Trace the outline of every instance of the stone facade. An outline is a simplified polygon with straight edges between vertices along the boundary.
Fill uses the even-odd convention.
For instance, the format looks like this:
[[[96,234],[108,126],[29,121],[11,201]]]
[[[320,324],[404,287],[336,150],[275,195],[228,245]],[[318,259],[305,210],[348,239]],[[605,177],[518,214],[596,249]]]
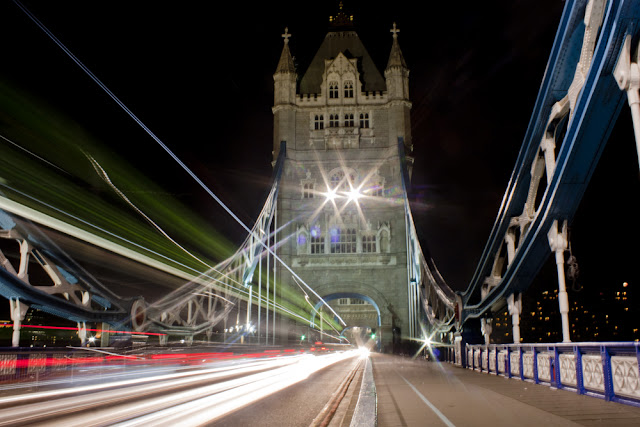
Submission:
[[[288,44],[289,34],[285,29],[283,50],[274,78],[274,160],[278,155],[281,141],[286,142],[286,158],[278,200],[278,225],[284,225],[279,235],[278,255],[327,302],[343,298],[359,298],[374,302],[358,319],[346,317],[345,322],[377,329],[383,347],[390,349],[394,333],[397,340],[408,324],[406,229],[399,141],[403,141],[407,165],[411,168],[410,102],[408,98],[408,71],[400,50],[395,23],[392,31],[392,47],[383,79],[352,26],[336,20],[299,84]],[[280,281],[292,284],[292,276],[283,270]]]

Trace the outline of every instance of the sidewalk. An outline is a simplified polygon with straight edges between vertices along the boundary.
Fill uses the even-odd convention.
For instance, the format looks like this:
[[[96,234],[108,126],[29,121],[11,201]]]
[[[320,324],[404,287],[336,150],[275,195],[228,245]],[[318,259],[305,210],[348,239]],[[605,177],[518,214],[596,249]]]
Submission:
[[[378,426],[484,426],[574,426],[578,425],[621,426],[640,425],[640,408],[606,401],[565,390],[556,390],[544,385],[538,385],[514,379],[509,379],[456,367],[446,363],[439,363],[374,353],[372,357],[374,376],[378,397]]]

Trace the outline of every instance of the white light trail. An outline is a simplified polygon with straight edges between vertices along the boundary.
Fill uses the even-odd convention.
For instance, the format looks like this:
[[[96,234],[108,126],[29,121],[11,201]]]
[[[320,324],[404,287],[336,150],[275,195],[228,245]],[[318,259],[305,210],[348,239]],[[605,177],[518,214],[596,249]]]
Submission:
[[[188,384],[190,382],[210,379],[214,379],[237,374],[245,374],[270,368],[296,363],[301,356],[296,355],[284,358],[248,363],[236,366],[205,369],[146,377],[138,377],[133,379],[76,387],[64,388],[33,393],[22,394],[0,398],[0,406],[7,406],[19,403],[26,403],[30,401],[50,400],[54,404],[54,399],[58,399],[68,395],[83,394],[90,396],[96,396],[87,394],[125,387],[142,385],[146,383],[159,383],[162,388],[172,386]],[[5,410],[1,410],[0,415],[4,418],[10,416]],[[145,386],[146,387],[155,388],[154,384]],[[124,393],[120,389],[119,394]]]
[[[115,102],[159,145],[182,167],[184,171],[194,179],[206,193],[210,195],[243,229],[251,235],[254,232],[246,226],[243,221],[214,194],[212,190],[201,181],[196,174],[173,153],[168,146],[163,143],[113,92],[103,83],[41,22],[18,0],[13,0],[16,5],[53,41],[97,84],[101,87],[110,98]],[[334,309],[326,303],[322,297],[318,294],[301,278],[274,252],[259,238],[258,241],[286,270],[303,283],[305,287],[311,291],[336,317],[345,327],[347,325]]]
[[[85,155],[91,163],[98,176],[108,185],[128,204],[140,215],[166,238],[191,257],[199,262],[209,269],[221,274],[220,272],[216,271],[214,267],[211,266],[207,263],[194,255],[172,238],[157,224],[131,201],[111,180],[109,176],[102,166],[89,154],[85,152]]]
[[[251,381],[223,392],[201,398],[119,424],[124,427],[155,425],[159,424],[175,426],[195,426],[214,421],[233,411],[248,405],[304,380],[314,373],[325,368],[330,365],[359,355],[357,351],[318,356],[307,355],[296,364],[265,373],[252,375]]]
[[[72,175],[66,171],[58,166],[34,153],[19,145],[2,135],[0,135],[0,139],[1,138],[14,146],[19,149],[25,152],[43,162],[55,168],[68,175]]]

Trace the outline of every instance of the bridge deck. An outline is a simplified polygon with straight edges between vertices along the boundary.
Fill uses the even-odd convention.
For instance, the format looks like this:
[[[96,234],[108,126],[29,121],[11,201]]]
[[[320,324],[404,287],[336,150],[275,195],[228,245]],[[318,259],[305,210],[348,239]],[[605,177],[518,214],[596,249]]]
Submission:
[[[606,401],[592,397],[579,395],[572,391],[552,389],[546,386],[480,373],[448,365],[374,353],[372,360],[378,399],[378,423],[379,427],[428,425],[469,426],[482,425],[503,426],[530,426],[605,425],[609,426],[640,425],[640,408]]]

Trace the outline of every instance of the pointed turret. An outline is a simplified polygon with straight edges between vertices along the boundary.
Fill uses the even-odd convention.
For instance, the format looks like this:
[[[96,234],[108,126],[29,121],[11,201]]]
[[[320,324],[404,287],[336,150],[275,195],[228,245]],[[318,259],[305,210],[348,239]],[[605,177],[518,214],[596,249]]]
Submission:
[[[409,173],[411,176],[413,160],[411,156],[413,150],[412,139],[410,129],[410,112],[412,104],[409,100],[409,72],[398,42],[398,34],[399,30],[394,22],[393,27],[390,31],[393,35],[393,42],[387,67],[384,73],[385,77],[389,102],[390,135],[396,138],[402,138],[404,142]]]
[[[393,27],[390,31],[393,35],[393,42],[387,66],[385,72],[385,76],[389,98],[393,100],[401,99],[409,101],[409,87],[408,82],[409,72],[398,42],[398,32],[400,31],[394,22]]]
[[[296,86],[296,79],[297,77],[294,62],[288,45],[291,34],[288,33],[288,28],[285,28],[285,32],[281,35],[284,39],[284,44],[280,59],[274,75],[274,83],[275,87],[274,96],[274,105],[293,104],[295,103]]]
[[[274,75],[274,106],[272,110],[274,115],[274,144],[273,155],[274,160],[278,157],[280,142],[285,141],[293,142],[295,135],[295,114],[296,92],[296,84],[297,76],[293,59],[288,46],[290,35],[286,27],[285,31],[282,35],[284,40],[284,44],[280,59]]]

